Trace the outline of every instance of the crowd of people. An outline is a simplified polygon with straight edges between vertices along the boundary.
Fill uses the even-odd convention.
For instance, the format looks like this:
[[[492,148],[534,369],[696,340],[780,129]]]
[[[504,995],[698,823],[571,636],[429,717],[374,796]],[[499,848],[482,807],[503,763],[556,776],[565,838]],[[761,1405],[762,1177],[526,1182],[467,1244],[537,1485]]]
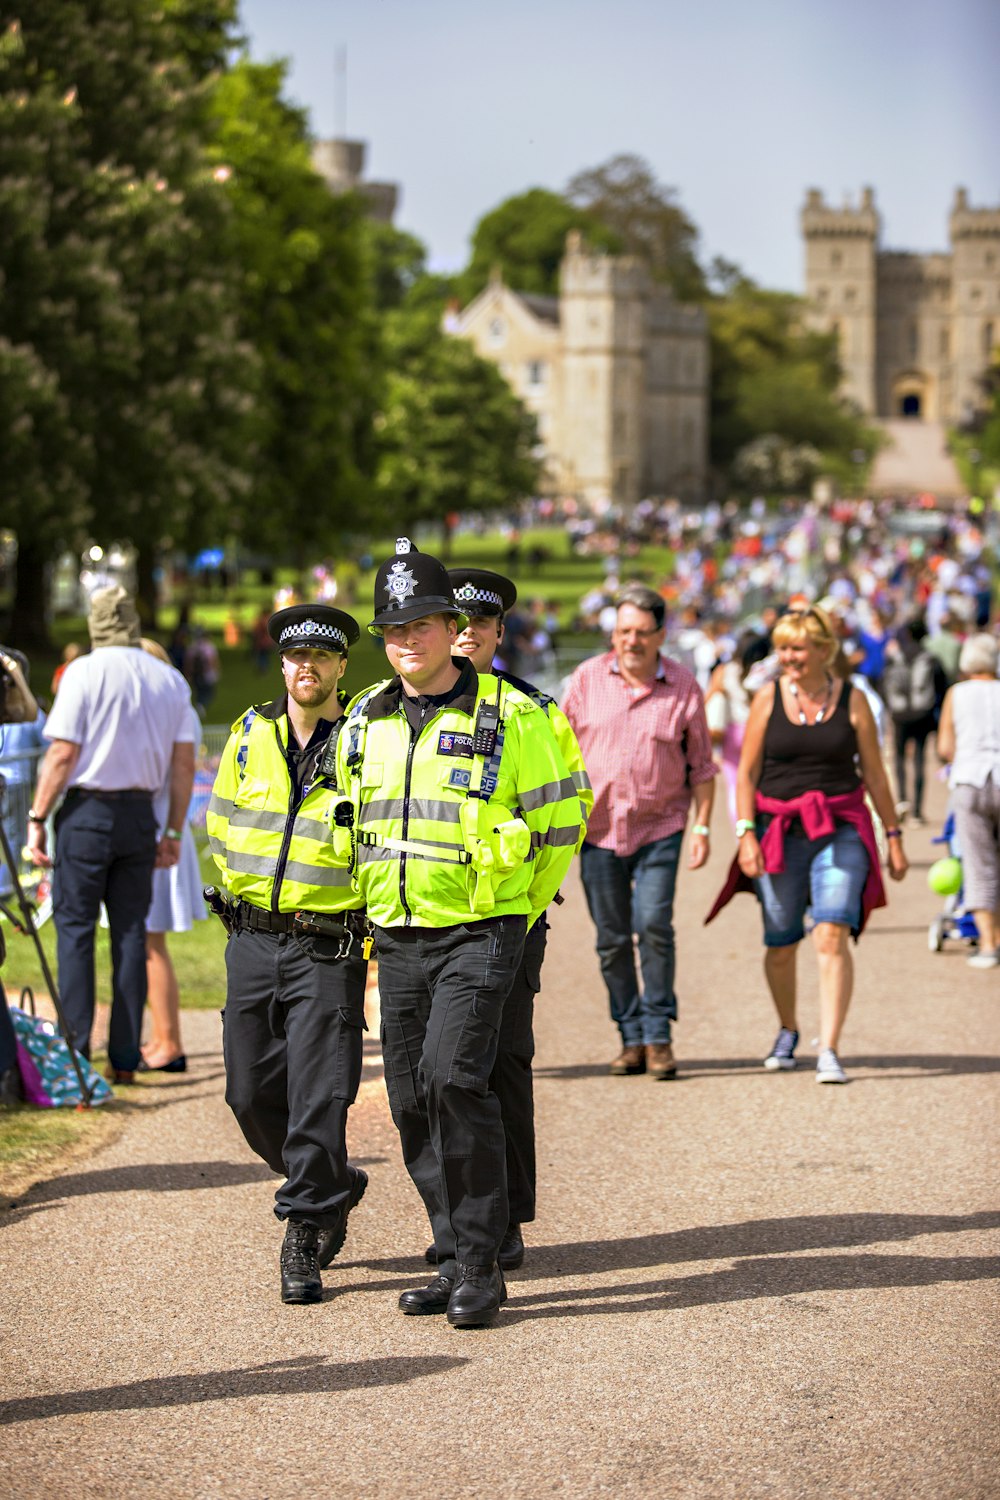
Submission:
[[[678,875],[710,860],[715,779],[723,772],[738,850],[707,921],[741,889],[754,892],[762,916],[764,977],[779,1028],[761,1066],[777,1074],[798,1065],[797,953],[808,932],[820,971],[819,1084],[846,1084],[839,1046],[853,991],[852,947],[892,881],[906,877],[905,826],[922,818],[927,741],[947,765],[978,940],[972,967],[1000,965],[1000,691],[981,536],[961,519],[918,547],[889,533],[874,506],[827,518],[808,511],[767,535],[770,519],[707,518],[732,545],[721,564],[675,513],[649,508],[636,523],[675,547],[676,566],[659,588],[615,576],[631,543],[606,548],[608,597],[597,609],[609,648],[580,663],[557,701],[518,673],[548,657],[556,627],[545,603],[524,607],[507,575],[445,565],[403,539],[377,570],[370,630],[385,646],[387,679],[350,697],[341,684],[361,628],[352,615],[323,600],[284,607],[256,624],[251,649],[281,666],[281,692],[242,715],[222,755],[206,822],[219,885],[212,904],[228,930],[223,1038],[228,1101],[247,1143],[280,1177],[274,1212],[286,1227],[279,1260],[282,1301],[315,1304],[369,1179],[347,1156],[346,1120],[360,1085],[367,961],[377,957],[386,1086],[404,1163],[428,1213],[432,1278],[398,1299],[405,1316],[443,1314],[456,1328],[491,1325],[506,1299],[504,1272],[521,1265],[536,1195],[532,1077],[534,997],[542,983],[547,914],[576,854],[619,1049],[609,1073],[670,1082],[684,1065],[673,1051],[678,1012],[674,905]],[[132,600],[118,588],[93,597],[90,655],[67,664],[45,732],[50,744],[23,835],[33,862],[50,863],[47,825],[58,804],[54,899],[60,975],[78,1048],[88,1054],[93,1022],[93,936],[102,901],[111,929],[113,980],[108,1069],[118,1083],[142,1069],[184,1070],[177,992],[164,937],[204,915],[187,817],[199,725],[189,685],[163,649],[141,639]],[[581,524],[577,544],[594,548],[612,533]],[[153,1032],[139,1043],[147,995]]]

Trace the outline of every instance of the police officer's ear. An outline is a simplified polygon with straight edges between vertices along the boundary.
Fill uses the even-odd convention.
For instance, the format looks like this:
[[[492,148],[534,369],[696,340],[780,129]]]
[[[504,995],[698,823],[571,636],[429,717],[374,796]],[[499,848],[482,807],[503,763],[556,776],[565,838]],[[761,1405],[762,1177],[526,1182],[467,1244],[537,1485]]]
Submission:
[[[505,634],[505,621],[502,615],[497,618],[497,648],[502,644]]]
[[[346,670],[348,660],[347,653],[345,652],[340,654],[339,659],[339,667],[337,679],[338,683],[341,680]]]

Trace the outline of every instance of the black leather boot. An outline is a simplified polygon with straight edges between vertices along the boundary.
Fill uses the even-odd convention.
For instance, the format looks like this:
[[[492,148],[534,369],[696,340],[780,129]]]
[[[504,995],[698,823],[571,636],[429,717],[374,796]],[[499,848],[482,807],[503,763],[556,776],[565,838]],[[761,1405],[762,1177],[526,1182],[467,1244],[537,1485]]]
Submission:
[[[453,1327],[462,1328],[490,1326],[495,1322],[501,1305],[507,1300],[507,1291],[502,1271],[496,1263],[491,1266],[470,1266],[459,1263],[454,1287],[447,1308],[448,1321]]]
[[[343,1247],[346,1240],[348,1216],[353,1208],[361,1201],[368,1185],[368,1176],[361,1168],[351,1168],[353,1175],[351,1190],[338,1224],[330,1228],[320,1230],[317,1250],[319,1269],[326,1269]]]
[[[399,1305],[402,1311],[409,1315],[426,1315],[444,1313],[449,1309],[449,1300],[455,1285],[455,1277],[440,1274],[424,1287],[405,1292],[399,1297]]]
[[[498,1253],[498,1263],[503,1270],[511,1270],[519,1268],[523,1263],[525,1252],[525,1247],[520,1226],[517,1222],[511,1221],[501,1242]]]
[[[288,1220],[280,1257],[281,1279],[281,1301],[288,1304],[304,1304],[320,1302],[322,1298],[322,1284],[317,1253],[319,1231],[315,1225],[298,1220]]]

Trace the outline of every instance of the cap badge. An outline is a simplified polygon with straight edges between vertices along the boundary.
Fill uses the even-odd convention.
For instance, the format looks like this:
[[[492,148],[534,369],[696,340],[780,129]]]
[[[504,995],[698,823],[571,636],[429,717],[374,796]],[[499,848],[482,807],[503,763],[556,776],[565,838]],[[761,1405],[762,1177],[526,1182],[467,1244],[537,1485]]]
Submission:
[[[401,607],[407,598],[414,594],[416,587],[416,579],[404,562],[398,561],[391,565],[384,589],[390,597],[390,607]]]
[[[454,590],[454,596],[456,600],[471,601],[477,597],[476,591],[471,583],[467,582]]]

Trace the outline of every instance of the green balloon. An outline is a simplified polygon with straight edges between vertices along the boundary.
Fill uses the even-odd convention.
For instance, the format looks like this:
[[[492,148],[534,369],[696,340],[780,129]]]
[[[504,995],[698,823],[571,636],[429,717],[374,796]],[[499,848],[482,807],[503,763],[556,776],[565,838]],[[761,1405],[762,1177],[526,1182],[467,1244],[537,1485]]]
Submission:
[[[943,896],[955,895],[961,888],[963,878],[961,861],[954,857],[945,857],[932,864],[928,872],[928,884],[933,891]]]

